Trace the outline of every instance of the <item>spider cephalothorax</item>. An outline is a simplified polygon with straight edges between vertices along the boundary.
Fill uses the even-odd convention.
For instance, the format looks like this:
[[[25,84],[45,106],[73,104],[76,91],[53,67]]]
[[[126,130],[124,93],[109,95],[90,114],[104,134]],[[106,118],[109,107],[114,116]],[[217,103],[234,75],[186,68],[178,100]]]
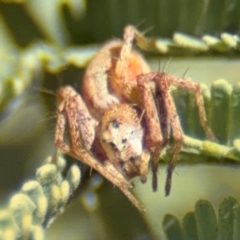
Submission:
[[[147,180],[148,169],[150,164],[152,171],[152,190],[157,191],[157,178],[158,164],[161,151],[168,141],[170,133],[175,141],[172,151],[172,159],[168,167],[166,186],[165,184],[166,195],[170,193],[172,172],[176,164],[183,140],[183,133],[174,102],[169,90],[171,85],[191,91],[195,94],[197,104],[199,111],[199,120],[208,137],[213,139],[214,135],[208,126],[204,106],[200,85],[189,80],[180,78],[164,73],[152,72],[142,56],[132,49],[132,44],[135,38],[142,38],[141,34],[133,26],[127,26],[124,31],[123,41],[113,41],[105,45],[95,56],[87,69],[83,80],[82,97],[70,87],[63,87],[58,92],[58,118],[56,128],[55,141],[57,148],[71,155],[97,171],[122,190],[129,199],[138,209],[143,210],[137,199],[129,191],[132,185],[128,180],[138,175],[143,183]],[[64,142],[64,136],[65,126],[68,121],[70,129],[71,147]]]
[[[101,120],[99,125],[99,129],[98,133],[101,144],[107,156],[109,161],[120,171],[121,171],[129,178],[136,176],[141,176],[140,169],[140,165],[143,164],[141,157],[144,149],[143,128],[138,110],[134,107],[129,104],[120,104],[113,107],[106,111]],[[146,178],[146,176],[142,176],[142,180]]]

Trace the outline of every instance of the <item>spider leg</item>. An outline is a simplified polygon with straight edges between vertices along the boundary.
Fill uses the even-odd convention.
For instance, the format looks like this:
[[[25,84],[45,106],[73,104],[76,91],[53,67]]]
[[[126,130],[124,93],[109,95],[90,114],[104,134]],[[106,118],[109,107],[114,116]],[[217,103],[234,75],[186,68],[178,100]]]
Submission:
[[[141,155],[141,159],[139,167],[139,172],[140,178],[142,183],[145,183],[147,180],[148,170],[150,159],[150,155],[149,151],[146,150],[145,149]]]
[[[135,28],[131,26],[126,26],[124,30],[123,41],[119,58],[120,61],[117,62],[116,67],[116,72],[118,72],[121,74],[125,73],[124,72],[123,69],[126,68],[126,67],[128,63],[127,59],[129,56],[132,50],[132,47],[135,36],[136,29]]]
[[[153,175],[152,182],[153,191],[157,191],[157,176],[159,157],[162,147],[163,140],[162,133],[160,126],[160,121],[158,113],[154,99],[151,87],[150,82],[149,80],[153,78],[154,75],[150,74],[143,74],[138,76],[138,86],[142,100],[142,103],[144,108],[145,114],[144,112],[144,117],[146,125],[145,142],[146,147],[151,153],[153,157],[151,166]]]
[[[163,99],[165,103],[167,114],[169,116],[173,137],[175,141],[174,144],[172,151],[172,158],[167,170],[167,177],[166,181],[165,190],[166,196],[169,195],[171,188],[172,173],[178,160],[178,156],[181,149],[181,146],[183,142],[183,134],[178,114],[172,97],[168,90],[171,82],[169,79],[171,79],[171,76],[167,76],[166,74],[158,74],[156,78],[156,83],[163,97]]]
[[[56,136],[59,128],[60,128],[61,139],[62,143],[63,141],[64,130],[66,129],[66,122],[69,123],[71,139],[72,147],[90,150],[95,137],[95,127],[97,123],[95,119],[92,117],[87,108],[86,105],[80,95],[72,88],[68,86],[66,86],[59,89],[57,93],[58,105],[58,120],[60,122],[60,126],[58,128],[58,123],[57,121],[57,125]],[[56,142],[57,147],[59,148],[58,142]],[[65,119],[65,121],[62,120]]]
[[[124,96],[125,98],[134,102],[139,102],[138,96],[136,79],[139,74],[146,73],[150,72],[150,68],[144,60],[141,55],[132,49],[134,40],[141,38],[141,35],[134,26],[128,25],[130,26],[126,26],[124,30],[123,41],[118,57],[116,60],[116,65],[111,73],[112,77],[110,83],[111,86],[115,93],[116,93],[120,96]]]
[[[157,108],[159,112],[160,118],[160,122],[162,133],[163,139],[162,148],[164,148],[167,144],[169,141],[170,135],[169,122],[169,118],[167,112],[167,111],[163,97],[161,93],[161,92],[158,91],[156,94],[156,102]]]
[[[169,77],[168,76],[168,80],[169,84],[171,84],[180,88],[188,89],[190,91],[194,93],[198,110],[200,122],[201,125],[206,134],[207,137],[212,140],[217,141],[217,140],[214,134],[209,126],[207,122],[206,112],[204,106],[204,101],[201,90],[201,85],[198,83],[192,82],[191,80],[178,78],[173,76]]]
[[[66,153],[70,151],[70,147],[64,141],[64,134],[66,122],[66,115],[63,113],[59,112],[57,115],[57,120],[55,132],[55,144],[57,148],[61,151]]]
[[[82,151],[78,149],[72,149],[68,154],[89,166],[98,172],[108,180],[113,183],[113,185],[117,186],[133,204],[135,207],[141,211],[145,211],[145,210],[138,200],[135,198],[129,190],[130,188],[131,190],[132,186],[125,178],[109,161],[105,161],[103,165],[96,160],[90,153],[86,151]]]

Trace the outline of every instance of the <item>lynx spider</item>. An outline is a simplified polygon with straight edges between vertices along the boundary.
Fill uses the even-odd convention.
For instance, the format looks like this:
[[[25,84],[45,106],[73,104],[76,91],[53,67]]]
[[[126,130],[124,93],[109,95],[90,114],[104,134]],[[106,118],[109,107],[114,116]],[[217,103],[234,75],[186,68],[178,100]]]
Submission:
[[[157,191],[157,174],[159,157],[162,149],[168,143],[170,130],[175,141],[172,151],[172,159],[168,166],[166,183],[165,187],[166,195],[170,193],[172,173],[177,162],[183,139],[183,133],[173,99],[169,91],[171,85],[190,90],[195,94],[199,113],[200,122],[208,138],[215,139],[212,130],[208,127],[200,85],[189,80],[180,78],[161,72],[152,72],[142,56],[132,49],[133,41],[143,37],[133,26],[127,26],[124,31],[123,40],[114,40],[103,46],[93,59],[87,69],[83,80],[82,95],[78,94],[73,88],[66,86],[59,89],[57,95],[58,102],[55,141],[56,147],[63,152],[68,154],[94,169],[120,189],[139,210],[145,210],[130,191],[132,185],[128,179],[139,175],[142,182],[146,182],[149,163],[152,170],[152,190]],[[70,138],[71,146],[64,142],[64,134],[67,122],[70,128]]]

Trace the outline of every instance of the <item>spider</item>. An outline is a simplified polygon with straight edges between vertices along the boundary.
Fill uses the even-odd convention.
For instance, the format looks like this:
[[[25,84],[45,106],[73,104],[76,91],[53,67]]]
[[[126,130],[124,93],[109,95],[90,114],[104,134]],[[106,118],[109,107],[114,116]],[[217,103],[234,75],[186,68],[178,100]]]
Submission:
[[[172,157],[167,170],[167,176],[165,188],[166,195],[170,194],[172,173],[177,162],[183,139],[183,133],[174,102],[169,90],[171,85],[190,90],[195,94],[199,113],[200,122],[209,139],[214,139],[214,135],[208,125],[200,85],[187,79],[181,79],[163,72],[152,72],[142,56],[132,48],[134,40],[143,38],[141,34],[132,26],[127,26],[124,30],[123,40],[112,40],[101,48],[87,68],[83,81],[81,96],[70,86],[61,87],[57,93],[57,120],[55,136],[55,144],[58,149],[72,156],[97,171],[120,189],[139,210],[144,211],[143,207],[130,191],[132,184],[129,180],[134,177],[139,176],[142,183],[146,182],[150,164],[152,172],[152,185],[153,191],[157,191],[157,175],[159,158],[162,150],[168,142],[171,134],[175,140],[171,153]],[[70,144],[65,143],[64,136],[67,122],[70,128]]]

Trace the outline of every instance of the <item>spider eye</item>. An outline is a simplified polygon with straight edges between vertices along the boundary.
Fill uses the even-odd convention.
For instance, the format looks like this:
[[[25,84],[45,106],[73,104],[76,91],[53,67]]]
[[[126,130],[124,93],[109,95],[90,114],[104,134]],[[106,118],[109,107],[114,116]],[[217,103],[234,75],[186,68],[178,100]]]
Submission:
[[[118,150],[116,146],[113,142],[109,142],[109,144],[114,152],[117,152]]]
[[[124,164],[124,161],[120,160],[119,163],[121,168],[123,168]]]
[[[134,163],[135,159],[134,157],[130,157],[129,159],[132,163],[133,161]]]
[[[119,124],[116,120],[112,122],[112,126],[117,129],[118,127],[119,129]]]
[[[124,140],[123,138],[121,142],[123,143],[121,144],[125,144],[127,141],[127,140],[125,137]]]
[[[109,143],[111,147],[116,147],[116,145],[112,142]]]

